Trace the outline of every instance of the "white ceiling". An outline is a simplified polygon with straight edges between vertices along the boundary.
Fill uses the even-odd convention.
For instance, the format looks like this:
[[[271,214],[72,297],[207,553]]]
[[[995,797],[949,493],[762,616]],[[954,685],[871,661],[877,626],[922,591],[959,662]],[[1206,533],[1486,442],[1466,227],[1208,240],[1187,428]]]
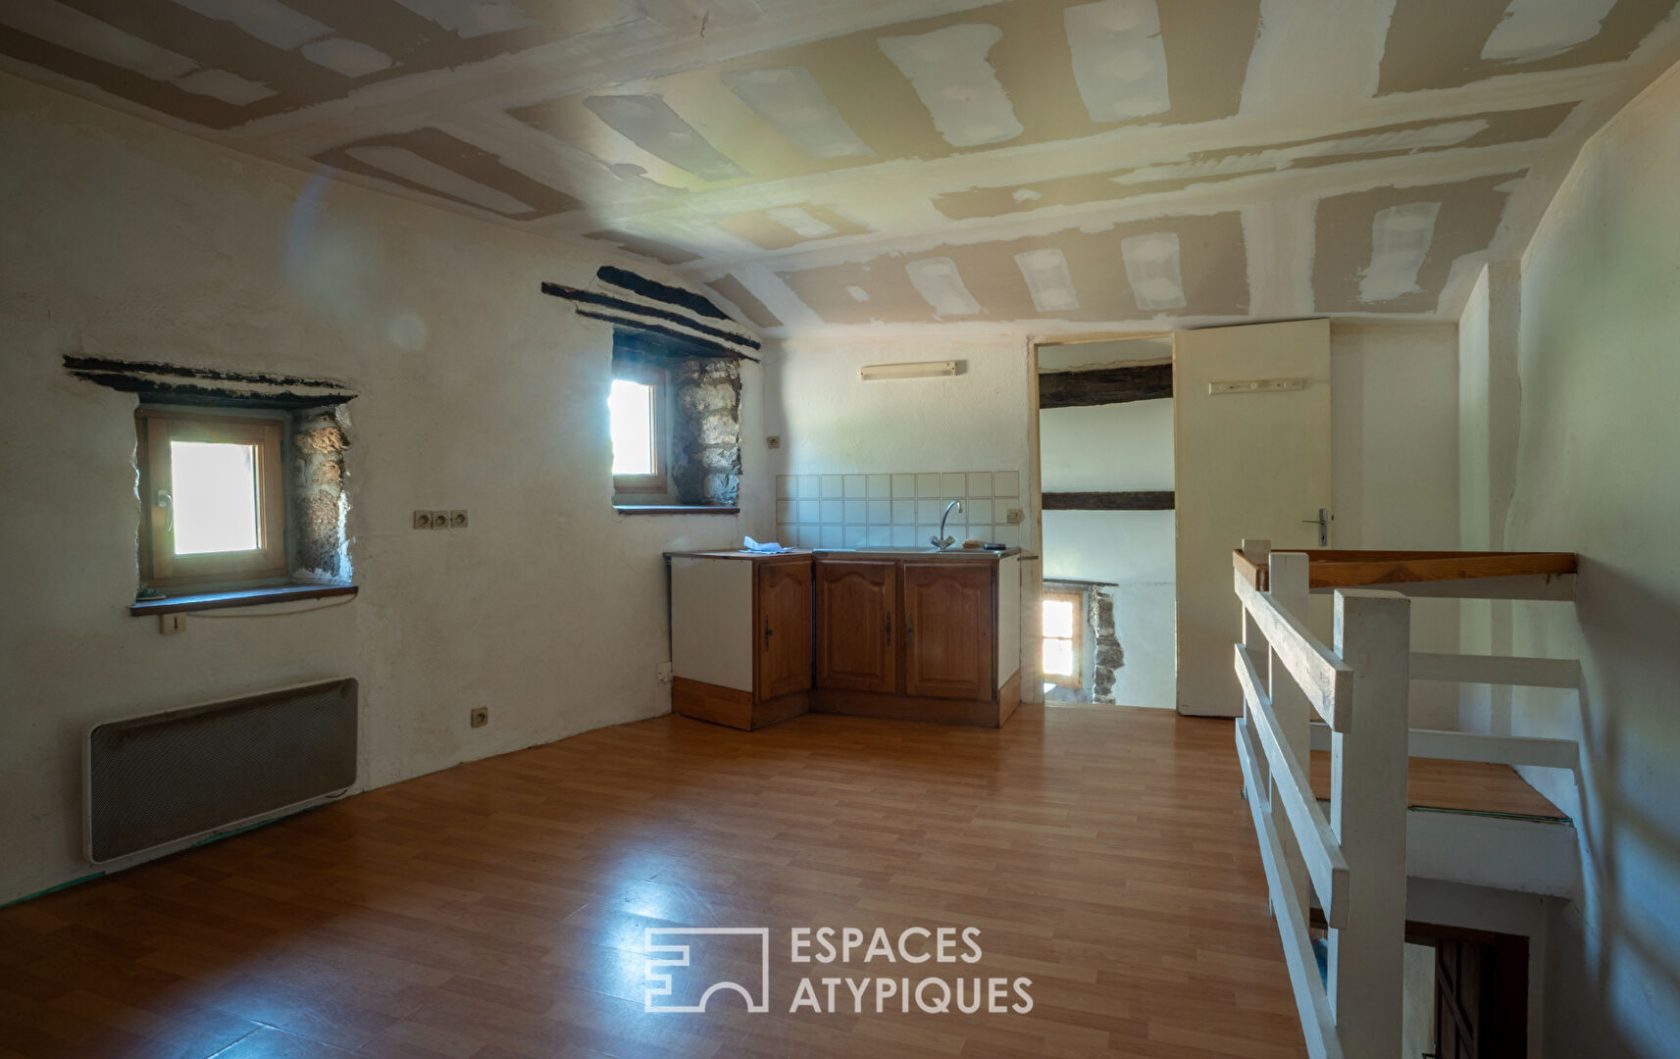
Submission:
[[[42,0],[0,0],[0,67],[257,154],[540,233],[597,239],[662,260],[713,289],[770,334],[920,324],[1057,333],[1302,316],[1455,319],[1479,263],[1519,252],[1585,137],[1680,55],[1676,0],[900,0]]]

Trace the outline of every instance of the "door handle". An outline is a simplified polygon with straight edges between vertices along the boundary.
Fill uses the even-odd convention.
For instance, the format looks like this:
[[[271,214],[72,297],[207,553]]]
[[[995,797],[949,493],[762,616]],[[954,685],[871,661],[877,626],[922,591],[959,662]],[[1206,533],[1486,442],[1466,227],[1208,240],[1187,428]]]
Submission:
[[[1307,520],[1301,520],[1303,524],[1317,525],[1318,529],[1318,546],[1327,547],[1328,543],[1328,526],[1332,517],[1326,508],[1319,507],[1317,519]]]

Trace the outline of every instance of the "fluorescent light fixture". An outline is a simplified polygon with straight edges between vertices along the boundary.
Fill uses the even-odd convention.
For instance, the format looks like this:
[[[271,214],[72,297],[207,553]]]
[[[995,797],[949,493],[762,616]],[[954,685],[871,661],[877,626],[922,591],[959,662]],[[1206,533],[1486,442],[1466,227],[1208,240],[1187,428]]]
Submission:
[[[867,381],[947,377],[960,374],[963,362],[954,360],[915,362],[869,365],[861,368],[859,374],[861,381]]]

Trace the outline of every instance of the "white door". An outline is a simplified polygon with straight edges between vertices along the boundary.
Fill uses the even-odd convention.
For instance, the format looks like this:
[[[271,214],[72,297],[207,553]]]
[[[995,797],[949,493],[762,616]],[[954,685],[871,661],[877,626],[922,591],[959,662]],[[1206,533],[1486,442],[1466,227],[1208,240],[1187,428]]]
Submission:
[[[1240,606],[1233,592],[1232,554],[1244,538],[1269,538],[1274,551],[1322,547],[1316,517],[1331,506],[1331,406],[1328,320],[1317,320],[1184,331],[1175,335],[1174,363],[1177,616],[1177,705],[1181,714],[1237,716],[1243,704],[1233,669],[1233,644],[1241,638]],[[1278,385],[1216,393],[1209,390],[1229,383]]]

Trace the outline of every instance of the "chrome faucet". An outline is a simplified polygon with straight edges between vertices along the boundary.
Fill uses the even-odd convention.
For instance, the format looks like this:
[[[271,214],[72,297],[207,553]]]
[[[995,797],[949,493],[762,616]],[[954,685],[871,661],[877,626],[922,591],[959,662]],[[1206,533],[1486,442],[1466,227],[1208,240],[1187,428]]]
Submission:
[[[946,522],[953,508],[960,512],[963,510],[962,502],[958,500],[952,500],[947,504],[942,515],[937,535],[930,538],[930,544],[942,552],[956,543],[954,538],[946,535]]]

